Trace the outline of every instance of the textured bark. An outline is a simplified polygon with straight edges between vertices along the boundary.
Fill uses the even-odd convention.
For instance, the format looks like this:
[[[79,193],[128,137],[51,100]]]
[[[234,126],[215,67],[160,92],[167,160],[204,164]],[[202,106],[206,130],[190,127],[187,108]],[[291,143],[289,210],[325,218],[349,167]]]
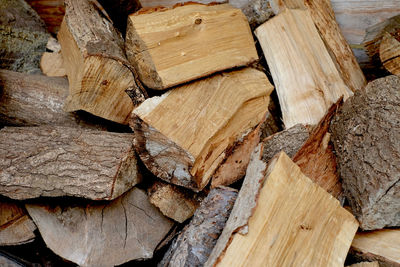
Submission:
[[[202,199],[201,195],[196,194],[191,191],[181,187],[159,181],[156,181],[149,190],[149,199],[152,204],[158,208],[166,216],[180,223],[182,223],[191,217],[199,206]]]
[[[46,31],[44,24],[34,10],[23,0],[2,0],[0,3],[0,68],[5,69],[22,72],[33,73],[40,73],[39,64],[41,55],[45,50],[46,45],[49,35]]]
[[[342,203],[344,199],[342,185],[337,170],[336,156],[333,153],[333,147],[330,141],[330,134],[328,131],[330,123],[341,103],[342,99],[340,99],[339,102],[335,103],[328,111],[327,113],[321,121],[312,131],[308,139],[292,158],[295,163],[299,166],[302,172],[313,181],[339,200]]]
[[[380,267],[379,263],[376,261],[372,262],[362,262],[354,264],[347,266],[345,267]]]
[[[169,266],[173,267],[194,266],[203,266],[207,260],[218,238],[224,227],[237,196],[237,191],[227,187],[219,187],[211,190],[207,197],[202,201],[201,205],[196,211],[195,215],[179,236],[175,239],[166,253],[163,259],[158,266]]]
[[[5,125],[26,126],[34,126],[47,124],[64,126],[102,129],[106,127],[86,120],[74,113],[68,113],[63,110],[63,104],[68,94],[68,81],[64,78],[52,78],[40,75],[32,75],[4,70],[0,70],[0,123]]]
[[[70,93],[65,105],[66,111],[84,110],[97,116],[123,124],[127,124],[132,108],[144,100],[145,92],[141,85],[135,81],[133,70],[125,57],[124,42],[121,35],[113,26],[99,4],[95,1],[66,0],[66,13],[58,35],[58,39],[62,47],[62,54],[70,85]]]
[[[0,194],[15,199],[25,199],[43,196],[72,196],[88,198],[97,200],[102,199],[113,199],[119,196],[131,188],[141,180],[137,168],[136,159],[132,144],[132,134],[112,133],[100,131],[88,131],[76,128],[43,126],[41,127],[5,127],[0,132]]]
[[[259,0],[249,0],[247,4],[241,8],[243,12],[247,18],[251,28],[254,29],[275,15],[271,7],[270,2],[271,1]]]
[[[173,222],[164,217],[156,208],[151,205],[145,192],[137,188],[133,189],[122,196],[106,204],[91,204],[70,206],[60,205],[27,204],[26,208],[36,224],[47,246],[60,256],[81,266],[115,266],[131,260],[151,258],[157,245],[173,226]]]
[[[331,127],[332,137],[338,161],[340,175],[343,180],[343,186],[353,212],[360,222],[360,227],[365,230],[379,229],[388,226],[400,226],[400,141],[400,112],[399,108],[400,102],[400,78],[396,76],[390,76],[370,82],[365,89],[359,92],[345,103],[333,121]]]
[[[25,0],[38,14],[45,23],[47,28],[50,33],[56,34],[58,31],[62,21],[65,13],[64,0]]]

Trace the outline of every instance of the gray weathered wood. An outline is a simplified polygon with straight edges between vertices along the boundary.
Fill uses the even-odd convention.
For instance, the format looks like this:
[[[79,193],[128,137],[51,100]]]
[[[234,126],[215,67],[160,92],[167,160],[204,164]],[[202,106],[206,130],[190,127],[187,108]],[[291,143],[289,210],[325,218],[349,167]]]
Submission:
[[[73,196],[94,199],[113,199],[119,196],[131,188],[141,180],[137,168],[137,163],[132,144],[132,135],[123,133],[112,133],[101,131],[87,131],[77,128],[42,126],[40,127],[6,127],[0,130],[0,194],[15,199],[25,199],[43,196]]]

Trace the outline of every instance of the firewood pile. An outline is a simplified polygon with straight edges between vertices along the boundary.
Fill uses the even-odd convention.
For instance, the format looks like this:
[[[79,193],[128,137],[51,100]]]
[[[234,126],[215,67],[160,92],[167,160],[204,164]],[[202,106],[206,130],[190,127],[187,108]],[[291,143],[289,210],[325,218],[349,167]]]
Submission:
[[[367,266],[400,266],[400,1],[377,1],[383,9],[364,10],[363,1],[321,0],[247,0],[186,2],[167,0],[1,0],[0,8],[0,266]],[[357,10],[357,3],[361,7],[352,20],[344,15],[347,7]]]

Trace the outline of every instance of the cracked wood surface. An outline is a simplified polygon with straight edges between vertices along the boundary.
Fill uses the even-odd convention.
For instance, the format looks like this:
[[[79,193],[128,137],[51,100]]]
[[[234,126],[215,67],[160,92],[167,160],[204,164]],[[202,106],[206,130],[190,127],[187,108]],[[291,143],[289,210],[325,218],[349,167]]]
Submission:
[[[219,71],[245,65],[256,61],[258,57],[249,25],[245,16],[240,10],[227,4],[217,5],[213,4],[207,5],[191,3],[184,5],[178,5],[172,8],[145,9],[129,16],[126,40],[126,50],[128,58],[137,71],[140,79],[145,85],[153,89],[161,90],[209,75]]]
[[[237,190],[227,187],[217,187],[212,189],[196,211],[189,224],[185,227],[177,238],[173,241],[161,262],[158,265],[159,267],[164,266],[176,267],[191,266],[203,266],[207,260],[217,240],[223,229],[228,218],[237,196]]]
[[[125,56],[124,43],[122,36],[113,26],[111,22],[96,1],[65,0],[66,12],[58,36],[62,49],[61,51],[70,86],[70,92],[65,105],[66,111],[84,110],[97,116],[123,124],[127,124],[131,112],[134,107],[144,100],[146,93],[140,84],[136,82],[133,70]]]
[[[35,198],[41,196],[71,196],[88,198],[97,200],[102,199],[114,199],[131,188],[141,180],[138,172],[136,158],[132,144],[132,135],[123,133],[112,133],[101,131],[87,131],[77,128],[43,126],[41,127],[6,127],[0,130],[0,194],[15,199],[22,199]]]
[[[250,68],[246,68],[241,70],[218,74],[174,89],[159,97],[154,97],[147,100],[132,112],[132,126],[135,136],[135,148],[147,168],[160,178],[169,182],[189,188],[195,191],[200,191],[206,185],[216,169],[226,156],[230,147],[256,127],[263,120],[268,110],[269,95],[273,89],[264,73]]]
[[[246,233],[241,232],[231,233],[229,242],[224,246],[222,254],[218,254],[205,266],[297,266],[301,265],[308,266],[343,266],[349,248],[358,227],[358,223],[352,214],[340,206],[340,203],[323,189],[314,183],[301,172],[299,167],[282,151],[271,160],[261,177],[257,175],[252,177],[262,184],[256,199],[257,204],[252,210],[246,228]],[[232,212],[231,217],[235,218],[236,214]]]
[[[81,266],[116,266],[131,260],[151,258],[156,247],[173,226],[173,222],[163,216],[155,207],[151,205],[145,192],[139,188],[134,188],[122,196],[108,203],[67,206],[39,204],[27,204],[26,208],[36,224],[47,246],[56,254]]]
[[[308,125],[314,125],[318,123],[332,104],[334,103],[343,95],[345,100],[352,95],[352,91],[344,83],[328,51],[315,26],[310,14],[307,10],[301,10],[287,9],[285,10],[256,29],[255,33],[260,43],[273,77],[282,111],[283,120],[286,128],[289,128],[294,125],[300,123]]]
[[[365,89],[358,92],[346,101],[333,120],[330,129],[338,162],[339,172],[342,179],[346,197],[349,201],[353,213],[358,219],[363,230],[379,229],[390,226],[400,226],[400,113],[400,77],[392,75],[374,81],[368,84]]]

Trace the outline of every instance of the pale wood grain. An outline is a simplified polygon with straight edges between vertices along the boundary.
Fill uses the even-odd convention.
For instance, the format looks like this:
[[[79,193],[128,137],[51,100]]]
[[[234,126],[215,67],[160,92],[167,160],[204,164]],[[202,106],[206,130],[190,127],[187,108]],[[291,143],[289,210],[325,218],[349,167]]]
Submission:
[[[383,65],[387,70],[393,74],[400,76],[400,27],[397,34],[398,36],[397,38],[386,32],[383,36],[380,46],[379,51],[380,49],[380,58]]]
[[[56,53],[57,52],[44,52],[42,56],[40,63],[40,67],[42,71],[46,76],[53,77],[62,77],[67,75],[62,56],[60,52]]]

